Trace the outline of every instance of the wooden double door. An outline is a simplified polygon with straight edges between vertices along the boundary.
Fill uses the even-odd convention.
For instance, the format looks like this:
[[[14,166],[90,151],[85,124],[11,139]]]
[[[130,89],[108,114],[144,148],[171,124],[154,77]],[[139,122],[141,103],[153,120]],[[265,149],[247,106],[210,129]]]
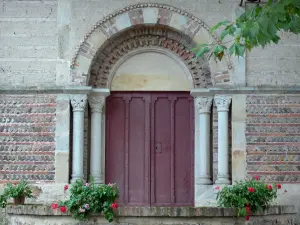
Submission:
[[[117,183],[120,190],[120,194],[119,203],[126,205],[160,206],[193,205],[194,187],[194,108],[193,98],[187,92],[115,92],[108,97],[106,105],[106,167],[105,171],[106,183]]]

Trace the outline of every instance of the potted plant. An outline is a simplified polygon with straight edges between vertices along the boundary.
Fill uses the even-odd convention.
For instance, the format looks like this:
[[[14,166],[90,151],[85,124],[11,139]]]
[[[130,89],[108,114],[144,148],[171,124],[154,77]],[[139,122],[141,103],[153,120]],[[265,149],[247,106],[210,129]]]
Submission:
[[[108,222],[112,222],[116,215],[115,214],[118,205],[116,202],[119,196],[119,190],[116,184],[103,184],[99,185],[95,184],[92,179],[90,183],[87,183],[82,180],[78,180],[70,187],[70,196],[69,200],[65,201],[59,201],[55,202],[50,206],[54,210],[58,210],[64,214],[68,210],[73,218],[79,220],[87,220],[91,214],[103,213],[104,217]],[[64,187],[64,191],[68,190],[70,186],[66,185]]]
[[[5,192],[1,195],[0,196],[0,206],[3,208],[5,208],[9,199],[13,198],[13,202],[15,205],[24,204],[25,202],[25,198],[31,198],[33,197],[31,188],[30,187],[26,181],[21,181],[20,183],[16,184],[9,183],[5,186],[4,191]]]
[[[240,181],[235,184],[231,186],[227,186],[221,189],[218,185],[216,188],[217,192],[217,199],[219,206],[224,207],[229,207],[233,208],[237,210],[238,216],[245,216],[246,220],[250,220],[250,214],[256,212],[261,209],[265,209],[269,207],[273,201],[277,198],[277,191],[283,187],[279,183],[271,185],[259,180],[259,176],[255,176],[253,179]]]

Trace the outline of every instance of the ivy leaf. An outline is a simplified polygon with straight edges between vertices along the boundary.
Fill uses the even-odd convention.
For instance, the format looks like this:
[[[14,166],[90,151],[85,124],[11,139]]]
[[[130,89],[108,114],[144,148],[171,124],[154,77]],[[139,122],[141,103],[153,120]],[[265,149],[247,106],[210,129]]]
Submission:
[[[225,26],[230,22],[226,20],[224,21],[222,21],[217,24],[210,29],[210,32],[212,32],[216,31],[219,27],[224,26]]]

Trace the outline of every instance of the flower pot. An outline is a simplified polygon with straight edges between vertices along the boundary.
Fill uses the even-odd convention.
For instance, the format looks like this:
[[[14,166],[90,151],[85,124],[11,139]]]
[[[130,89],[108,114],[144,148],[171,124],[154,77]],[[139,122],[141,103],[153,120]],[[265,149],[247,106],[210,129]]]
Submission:
[[[13,199],[14,200],[14,204],[17,205],[24,205],[25,201],[25,196],[20,196]]]

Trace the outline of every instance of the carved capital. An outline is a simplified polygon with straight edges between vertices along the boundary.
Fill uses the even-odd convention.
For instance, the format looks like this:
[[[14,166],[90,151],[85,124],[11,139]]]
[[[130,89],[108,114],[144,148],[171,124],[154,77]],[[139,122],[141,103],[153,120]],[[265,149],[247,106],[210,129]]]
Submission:
[[[72,108],[73,108],[73,112],[80,111],[84,111],[86,106],[87,100],[87,95],[85,94],[82,94],[78,95],[72,95],[70,96]]]
[[[207,113],[211,113],[211,109],[212,103],[213,98],[211,97],[196,97],[196,106],[198,110],[199,115],[200,114]]]
[[[105,96],[100,96],[92,95],[88,97],[89,104],[91,108],[91,112],[97,112],[102,113],[102,111],[105,101]]]
[[[218,96],[219,95],[215,96],[214,100],[216,104],[218,112],[223,111],[229,111],[229,107],[231,102],[231,96],[226,96],[220,95]]]

